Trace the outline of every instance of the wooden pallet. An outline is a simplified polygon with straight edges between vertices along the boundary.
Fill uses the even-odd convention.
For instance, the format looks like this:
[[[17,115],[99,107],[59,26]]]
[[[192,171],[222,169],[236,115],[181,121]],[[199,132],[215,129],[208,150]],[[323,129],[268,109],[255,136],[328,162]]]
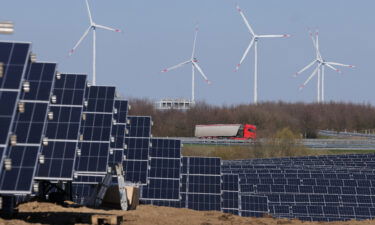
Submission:
[[[112,215],[92,215],[91,218],[91,223],[94,225],[102,225],[106,224],[113,225],[120,225],[123,220],[123,218],[122,216]]]

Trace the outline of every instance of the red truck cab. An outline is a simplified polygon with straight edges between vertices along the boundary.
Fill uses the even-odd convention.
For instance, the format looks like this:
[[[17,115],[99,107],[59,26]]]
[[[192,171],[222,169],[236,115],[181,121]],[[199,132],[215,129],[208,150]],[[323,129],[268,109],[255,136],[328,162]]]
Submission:
[[[256,139],[256,126],[254,125],[249,124],[245,124],[244,127],[244,131],[243,135],[245,139]]]
[[[251,124],[244,124],[239,130],[237,136],[232,139],[239,140],[246,140],[251,139],[255,140],[256,138],[256,126]]]

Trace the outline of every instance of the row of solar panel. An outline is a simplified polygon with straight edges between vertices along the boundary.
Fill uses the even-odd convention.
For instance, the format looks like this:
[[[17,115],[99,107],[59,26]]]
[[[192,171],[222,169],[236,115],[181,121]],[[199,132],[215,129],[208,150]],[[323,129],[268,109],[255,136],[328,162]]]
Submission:
[[[229,171],[232,173],[239,173],[242,180],[243,179],[279,179],[283,180],[284,179],[342,179],[347,180],[354,179],[359,180],[361,179],[366,180],[370,180],[375,179],[375,175],[374,171],[342,171],[332,172],[332,170],[324,172],[322,169],[319,174],[314,171],[306,172],[301,172],[297,173],[294,171],[284,171],[280,170],[274,171],[245,170],[237,170],[239,169],[232,170],[228,170],[223,168],[223,171]]]
[[[298,185],[302,187],[305,186],[319,186],[327,188],[336,186],[341,187],[366,187],[368,188],[375,187],[375,180],[359,179],[338,179],[340,178],[332,179],[306,178],[249,178],[241,178],[241,183],[252,184],[267,185],[271,185],[276,187],[284,185]]]
[[[30,131],[24,127],[18,131],[11,133],[19,139],[12,145],[17,146],[21,144],[23,131],[27,131],[27,137],[31,134],[35,136],[33,157],[16,156],[10,159],[11,166],[8,170],[16,173],[17,159],[28,161],[33,158],[34,162],[27,165],[30,170],[29,174],[22,174],[14,180],[16,184],[20,180],[24,181],[24,187],[11,186],[11,182],[6,179],[8,186],[8,193],[13,192],[19,194],[31,192],[31,186],[34,173],[36,180],[72,180],[74,170],[73,188],[78,196],[87,197],[92,190],[92,185],[100,182],[110,166],[116,163],[122,163],[126,172],[126,181],[143,185],[148,184],[150,195],[179,199],[179,194],[168,197],[169,193],[168,189],[179,188],[179,175],[180,161],[180,141],[168,140],[170,141],[153,139],[154,143],[150,143],[151,123],[151,117],[127,117],[127,102],[115,100],[115,87],[86,86],[86,76],[73,74],[56,74],[55,69],[50,69],[44,77],[50,81],[49,89],[42,85],[44,81],[39,79],[34,82],[35,73],[42,73],[42,69],[29,60],[24,66],[30,65],[36,70],[30,78],[25,76],[16,89],[19,92],[37,93],[38,101],[44,100],[44,108],[35,112],[30,110],[28,105],[24,105],[20,112],[22,116],[36,116],[40,132],[36,134],[35,129]],[[149,151],[151,144],[164,151]],[[25,126],[29,126],[33,121],[21,119]],[[1,43],[5,46],[19,45],[17,43]],[[40,96],[39,91],[44,90],[45,96]],[[24,149],[23,153],[30,153],[30,149]],[[25,53],[28,59],[29,49]],[[4,149],[9,145],[4,143]],[[14,99],[15,106],[18,99]],[[165,151],[168,147],[172,151]],[[9,140],[8,136],[3,140]],[[5,74],[4,78],[10,77]],[[39,163],[36,162],[39,156]],[[173,150],[178,148],[178,152]]]
[[[31,194],[34,180],[71,180],[75,183],[87,183],[93,177],[97,177],[96,182],[105,174],[114,163],[123,163],[128,173],[129,182],[145,183],[148,164],[148,151],[150,143],[151,127],[151,117],[127,117],[128,102],[115,97],[115,87],[91,86],[86,83],[86,75],[56,73],[56,63],[43,63],[31,61],[30,53],[31,43],[20,43],[0,42],[0,60],[3,72],[0,77],[0,102],[2,106],[0,110],[0,155],[1,159],[0,176],[0,194]]]
[[[2,130],[2,149],[13,153],[5,154],[4,161],[10,164],[8,168],[1,170],[9,175],[5,179],[7,193],[27,194],[31,192],[34,175],[36,180],[73,180],[73,188],[77,196],[83,200],[90,195],[95,184],[99,183],[112,164],[123,163],[126,174],[126,181],[142,185],[142,197],[146,200],[171,200],[180,206],[202,210],[210,209],[221,210],[221,167],[219,158],[197,158],[191,157],[181,158],[180,141],[157,139],[150,139],[151,130],[150,125],[152,120],[148,117],[127,117],[127,102],[116,100],[114,87],[87,86],[85,75],[56,73],[56,63],[39,63],[30,61],[30,43],[1,43],[1,60],[4,64],[5,74],[2,78],[1,101],[9,107],[0,117],[9,119],[1,124],[8,124],[8,130]],[[15,71],[11,70],[13,64],[19,66],[18,81],[11,79],[16,78]],[[10,85],[14,88],[10,93],[16,92],[12,99],[7,96]],[[14,182],[9,182],[12,175]],[[14,143],[8,144],[9,139]],[[15,151],[16,147],[22,149]],[[22,50],[17,50],[20,45]]]
[[[365,219],[374,218],[375,215],[371,213],[371,209],[375,206],[372,197],[375,190],[372,186],[375,181],[374,171],[371,162],[375,158],[375,154],[354,154],[342,156],[300,157],[273,159],[240,160],[232,161],[224,161],[222,171],[231,174],[238,174],[240,181],[240,193],[245,194],[262,195],[268,197],[268,207],[269,213],[276,217],[297,218],[304,220],[330,221],[356,219]]]

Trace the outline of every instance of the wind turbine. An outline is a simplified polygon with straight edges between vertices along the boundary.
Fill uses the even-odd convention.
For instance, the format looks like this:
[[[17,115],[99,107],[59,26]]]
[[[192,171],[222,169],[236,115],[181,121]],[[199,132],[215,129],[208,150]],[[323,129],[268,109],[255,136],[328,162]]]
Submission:
[[[309,31],[310,36],[313,43],[316,54],[316,59],[314,60],[295,74],[295,76],[297,76],[314,65],[316,63],[316,67],[311,74],[304,83],[300,86],[300,90],[302,90],[313,77],[317,74],[317,103],[324,102],[324,93],[325,67],[327,67],[339,73],[341,73],[341,71],[333,66],[337,66],[353,68],[356,66],[333,62],[328,62],[323,59],[320,52],[319,47],[319,34],[317,30],[315,33],[315,40],[311,31]]]
[[[258,49],[258,43],[259,39],[264,38],[282,38],[289,37],[291,36],[287,34],[277,35],[260,35],[256,34],[250,25],[243,12],[239,6],[237,4],[237,9],[241,16],[250,33],[252,37],[250,43],[246,49],[241,59],[239,64],[237,64],[235,71],[238,71],[240,66],[243,62],[252,46],[254,45],[255,56],[254,58],[255,60],[254,65],[255,63],[254,70],[254,102],[256,105],[258,98],[258,93],[257,89],[258,89],[257,83],[258,77]]]
[[[195,30],[193,46],[192,54],[190,59],[184,62],[180,63],[176,65],[162,70],[161,72],[167,72],[178,68],[183,66],[187,64],[191,64],[192,68],[192,99],[191,99],[194,104],[195,101],[195,70],[196,68],[206,82],[209,84],[211,84],[207,77],[204,73],[203,71],[198,64],[198,61],[196,57],[195,56],[195,52],[196,42],[198,31],[198,26],[196,26]]]
[[[93,63],[92,67],[93,73],[93,85],[97,84],[96,83],[96,29],[98,28],[115,32],[121,32],[121,30],[97,24],[93,21],[89,5],[88,0],[85,0],[90,23],[89,27],[86,30],[76,44],[70,51],[69,54],[70,56],[74,53],[77,48],[86,37],[88,34],[90,30],[92,30],[93,38]]]

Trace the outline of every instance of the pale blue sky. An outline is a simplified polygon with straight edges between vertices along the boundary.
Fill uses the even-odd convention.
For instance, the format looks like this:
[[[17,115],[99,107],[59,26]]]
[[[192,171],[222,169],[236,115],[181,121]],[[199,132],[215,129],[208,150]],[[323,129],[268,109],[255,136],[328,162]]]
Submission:
[[[196,55],[202,68],[213,84],[208,85],[198,76],[196,80],[196,100],[203,100],[212,104],[227,104],[250,103],[253,98],[253,51],[243,64],[239,72],[232,72],[250,41],[249,33],[235,7],[237,2],[240,5],[255,31],[260,34],[279,34],[287,33],[293,36],[288,39],[260,40],[259,45],[259,100],[264,101],[311,102],[316,100],[316,79],[312,80],[301,93],[298,89],[311,72],[304,73],[298,78],[292,78],[293,74],[314,59],[314,50],[307,32],[308,27],[319,28],[321,52],[326,60],[357,65],[356,69],[344,69],[342,75],[326,69],[326,100],[375,104],[374,92],[375,32],[375,0],[317,0],[313,1],[303,0],[193,0],[187,1],[165,0],[136,0],[131,1],[119,0],[90,0],[94,21],[99,24],[111,26],[122,29],[124,33],[120,34],[99,30],[97,34],[97,83],[101,85],[116,85],[123,96],[157,99],[165,97],[191,98],[191,70],[189,66],[167,73],[158,73],[162,69],[190,58],[193,39],[194,25],[198,21],[200,25],[200,31],[198,35]],[[69,51],[89,25],[84,0],[14,0],[1,2],[0,20],[13,20],[17,29],[13,36],[1,36],[0,39],[8,39],[33,42],[33,49],[40,61],[56,61],[60,72],[78,72],[91,74],[91,34],[71,58],[67,57]]]

